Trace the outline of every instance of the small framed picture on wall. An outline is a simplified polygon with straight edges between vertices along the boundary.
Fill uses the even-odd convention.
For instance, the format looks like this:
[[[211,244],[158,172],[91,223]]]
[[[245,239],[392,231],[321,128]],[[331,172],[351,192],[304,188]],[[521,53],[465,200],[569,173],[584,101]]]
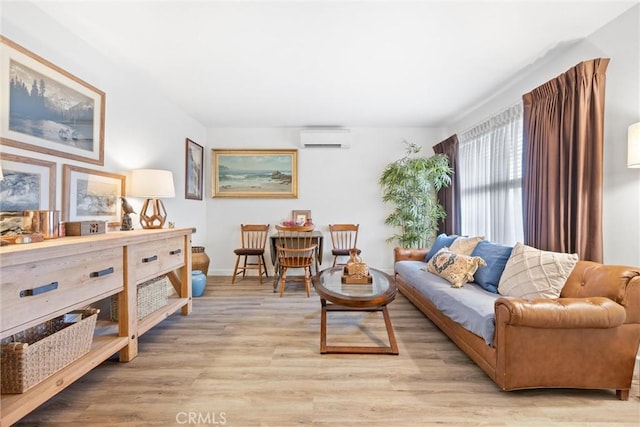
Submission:
[[[185,185],[185,199],[202,200],[203,196],[203,174],[204,164],[203,160],[204,151],[202,146],[186,137],[186,162]]]

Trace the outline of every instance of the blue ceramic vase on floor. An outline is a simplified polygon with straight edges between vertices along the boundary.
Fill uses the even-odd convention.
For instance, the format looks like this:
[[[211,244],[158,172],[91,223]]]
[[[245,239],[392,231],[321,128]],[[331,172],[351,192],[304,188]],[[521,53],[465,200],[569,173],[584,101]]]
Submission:
[[[193,270],[192,273],[192,293],[193,297],[199,297],[203,295],[205,289],[207,278],[200,270]]]

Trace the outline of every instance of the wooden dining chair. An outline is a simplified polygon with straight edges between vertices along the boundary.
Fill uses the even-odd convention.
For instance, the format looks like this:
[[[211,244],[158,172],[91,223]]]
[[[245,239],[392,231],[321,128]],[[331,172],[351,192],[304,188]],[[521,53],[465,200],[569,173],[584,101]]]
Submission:
[[[247,272],[245,271],[254,269],[258,271],[259,282],[262,283],[262,276],[268,277],[268,273],[264,257],[266,243],[270,226],[269,224],[241,224],[241,247],[234,250],[237,257],[232,278],[232,285],[237,275],[241,273],[244,278]],[[255,257],[255,262],[248,262],[249,257]],[[243,264],[240,263],[243,257]]]
[[[357,254],[361,254],[361,250],[357,248],[357,243],[359,227],[359,224],[329,224],[329,228],[332,245],[332,254],[334,257],[333,264],[334,268],[337,265],[346,264],[346,260],[344,263],[337,263],[339,257],[349,257],[351,249],[357,249]]]
[[[312,267],[317,258],[316,255],[317,245],[314,241],[313,233],[314,225],[300,226],[286,226],[276,225],[277,235],[276,247],[277,251],[277,259],[275,267],[277,278],[280,284],[280,298],[284,294],[287,278],[287,273],[289,269],[303,269],[304,275],[303,279],[308,297],[310,296],[310,285],[312,273]],[[291,277],[289,281],[294,281]]]

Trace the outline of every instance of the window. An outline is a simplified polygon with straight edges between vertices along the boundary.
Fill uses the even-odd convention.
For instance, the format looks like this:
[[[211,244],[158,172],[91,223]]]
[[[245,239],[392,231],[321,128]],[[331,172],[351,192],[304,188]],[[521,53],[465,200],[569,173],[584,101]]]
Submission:
[[[493,242],[511,245],[523,240],[522,189],[522,150],[523,108],[520,102],[460,135],[459,140],[459,168],[461,227],[462,234],[472,236],[483,236]]]

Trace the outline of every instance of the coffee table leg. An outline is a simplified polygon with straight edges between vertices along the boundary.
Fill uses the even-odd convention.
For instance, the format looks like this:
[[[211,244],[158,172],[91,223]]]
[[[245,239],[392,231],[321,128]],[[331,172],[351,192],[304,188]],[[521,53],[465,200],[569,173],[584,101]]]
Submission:
[[[321,313],[320,338],[320,350],[321,354],[327,354],[326,343],[326,321],[327,315],[326,306],[327,304],[325,299],[321,299],[321,306],[322,304]]]
[[[354,309],[333,304],[329,305],[325,300],[321,299],[322,308],[321,313],[321,322],[320,329],[321,341],[320,345],[321,354],[332,353],[369,354],[385,354],[398,355],[399,352],[390,317],[386,305],[381,307]],[[377,347],[369,346],[355,346],[335,345],[327,346],[327,340],[326,336],[327,332],[327,311],[362,312],[377,312],[382,311],[390,345]]]
[[[390,317],[388,313],[387,306],[385,305],[382,310],[387,331],[392,354],[396,355],[400,353],[399,352]]]

